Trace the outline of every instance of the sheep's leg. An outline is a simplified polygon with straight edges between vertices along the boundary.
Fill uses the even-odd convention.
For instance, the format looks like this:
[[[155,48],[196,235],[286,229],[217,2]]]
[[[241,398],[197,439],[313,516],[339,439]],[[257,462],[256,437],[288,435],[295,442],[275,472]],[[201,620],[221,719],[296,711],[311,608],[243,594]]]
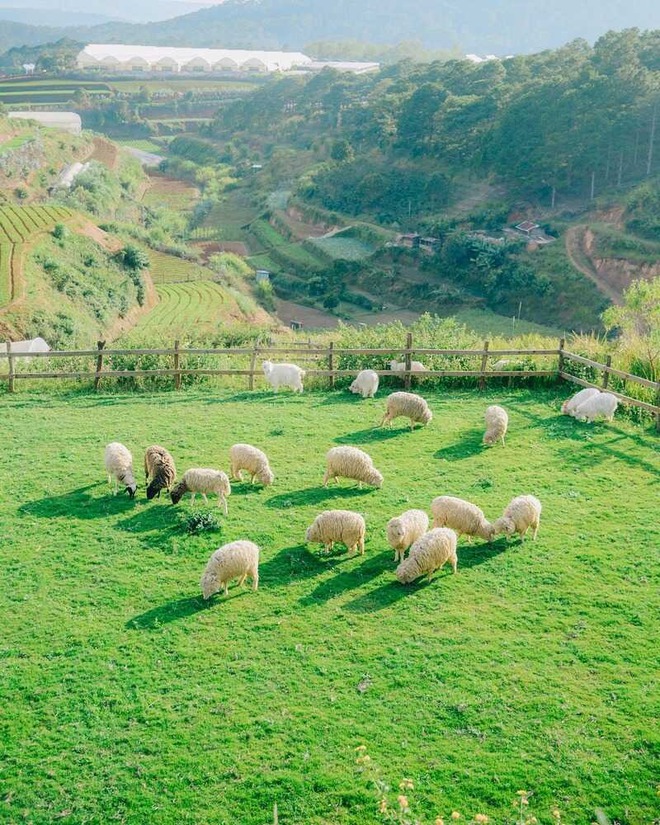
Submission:
[[[521,543],[523,543],[525,538],[526,532],[527,534],[528,527],[524,527],[526,528],[520,533],[521,537]]]
[[[457,572],[457,557],[458,556],[454,555],[451,560],[453,572],[455,575]]]
[[[329,471],[326,470],[325,474],[324,472],[323,483],[323,487],[327,487],[328,486],[329,476]]]
[[[255,570],[252,574],[252,590],[255,591],[258,589],[259,577],[258,570]]]
[[[256,473],[253,473],[251,477],[251,484],[254,485],[256,476]]]
[[[192,492],[191,497],[191,506],[194,505],[195,498],[196,494],[195,492]]]
[[[386,425],[389,421],[387,412],[386,412],[380,422],[379,426],[382,427]]]
[[[206,494],[205,493],[201,493],[203,500],[205,505],[208,505],[208,499]]]
[[[359,540],[358,544],[360,553],[360,555],[363,555],[365,551],[364,538],[365,537],[361,537]]]
[[[242,587],[244,583],[247,576],[247,573],[244,573],[240,579],[239,578],[238,586],[241,587]]]
[[[224,582],[224,595],[227,596],[228,596],[228,582]]]
[[[222,502],[223,510],[226,517],[228,514],[228,507],[226,499],[224,495],[223,494],[219,494],[219,498],[218,505],[219,507]]]
[[[540,524],[541,523],[537,521],[533,526],[533,530],[532,537],[533,540],[536,540],[537,535]]]
[[[502,439],[502,443],[504,447],[505,445],[505,437],[503,434]]]
[[[362,489],[362,481],[358,481],[358,489]]]

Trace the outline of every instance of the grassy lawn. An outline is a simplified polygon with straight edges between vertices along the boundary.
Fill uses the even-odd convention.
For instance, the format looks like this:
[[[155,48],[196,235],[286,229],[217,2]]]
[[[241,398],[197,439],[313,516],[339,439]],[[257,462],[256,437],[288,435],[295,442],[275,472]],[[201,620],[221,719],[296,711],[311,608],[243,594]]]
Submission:
[[[378,821],[377,794],[355,764],[355,747],[363,742],[394,797],[404,776],[416,784],[408,794],[414,813],[426,824],[439,815],[486,813],[494,824],[515,822],[511,802],[520,788],[532,793],[530,812],[546,825],[556,804],[566,823],[591,823],[597,806],[621,824],[648,825],[657,814],[653,705],[658,646],[653,624],[657,602],[658,437],[625,421],[587,426],[557,414],[566,386],[549,391],[425,392],[436,417],[428,428],[411,433],[403,424],[384,431],[372,429],[384,409],[383,396],[365,402],[345,392],[282,394],[192,390],[177,394],[68,393],[40,395],[23,388],[15,397],[0,396],[6,427],[0,507],[2,744],[0,822],[265,825],[277,801],[282,825],[359,825]],[[267,490],[236,484],[220,532],[188,536],[184,528],[190,504],[147,503],[142,485],[135,501],[109,495],[102,464],[103,446],[116,438],[132,449],[138,470],[144,448],[155,441],[171,449],[180,472],[191,466],[227,466],[229,445],[240,440],[266,447],[277,479]],[[513,494],[535,493],[545,505],[537,542],[460,543],[458,576],[444,569],[430,584],[398,585],[383,534],[388,518],[410,507],[428,508],[432,497],[446,492],[474,500],[494,519]],[[220,543],[246,536],[262,546],[260,587],[201,603],[198,582],[209,555]],[[342,551],[326,558],[304,544],[305,528],[319,511],[332,506],[364,512],[368,529],[366,555],[348,558]],[[339,443],[366,447],[386,478],[382,490],[357,490],[350,482],[325,490],[320,486],[326,449]],[[480,444],[484,406],[496,401],[511,411],[507,446],[485,449]]]

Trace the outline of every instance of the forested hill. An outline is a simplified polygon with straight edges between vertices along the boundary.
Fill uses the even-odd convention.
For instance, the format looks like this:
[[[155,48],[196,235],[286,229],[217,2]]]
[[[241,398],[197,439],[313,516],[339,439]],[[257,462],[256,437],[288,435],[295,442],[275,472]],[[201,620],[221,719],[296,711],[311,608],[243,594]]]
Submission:
[[[461,4],[433,0],[337,0],[329,4],[324,0],[228,0],[225,3],[165,21],[145,24],[108,23],[99,26],[62,29],[58,35],[96,42],[114,42],[235,48],[303,49],[312,42],[352,40],[367,43],[396,43],[415,40],[427,48],[500,54],[527,53],[557,46],[578,37],[593,41],[608,30],[628,27],[651,28],[660,26],[660,6],[656,0],[636,0],[632,3],[623,3],[618,0],[557,0],[541,6],[522,0],[462,0]],[[4,48],[23,43],[15,39]]]
[[[652,132],[660,135],[660,32],[625,31],[608,33],[592,47],[578,40],[554,51],[477,64],[462,60],[424,65],[403,62],[368,76],[341,75],[327,70],[312,79],[296,77],[272,81],[251,96],[222,110],[211,131],[215,138],[231,140],[242,133],[253,141],[262,134],[266,144],[288,142],[300,148],[330,146],[324,160],[301,185],[310,197],[320,199],[327,208],[356,213],[378,207],[386,218],[400,219],[400,210],[423,201],[431,211],[446,197],[453,178],[464,172],[500,179],[512,194],[549,205],[553,187],[558,198],[589,199],[592,183],[596,195],[614,187],[640,181],[660,170],[660,149],[648,154]]]

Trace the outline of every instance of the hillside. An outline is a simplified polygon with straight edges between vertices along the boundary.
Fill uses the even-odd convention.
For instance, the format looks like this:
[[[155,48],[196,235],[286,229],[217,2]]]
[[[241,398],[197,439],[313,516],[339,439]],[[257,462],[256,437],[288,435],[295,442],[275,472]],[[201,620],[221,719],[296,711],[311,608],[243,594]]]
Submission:
[[[304,4],[296,0],[229,0],[222,4],[164,21],[145,24],[107,23],[95,26],[77,26],[47,31],[9,23],[3,39],[4,47],[42,42],[66,36],[89,42],[111,42],[239,48],[298,50],[315,41],[361,41],[367,43],[395,43],[415,41],[428,48],[501,54],[525,53],[554,47],[577,38],[592,41],[609,30],[627,27],[652,28],[660,26],[660,13],[654,0],[641,0],[633,5],[623,5],[615,0],[589,0],[577,5],[566,0],[557,0],[539,14],[537,7],[519,0],[508,0],[495,6],[487,0],[472,0],[455,5],[444,4],[440,13],[436,0],[412,0],[404,4],[389,0],[343,0],[330,4],[320,0],[307,0]]]

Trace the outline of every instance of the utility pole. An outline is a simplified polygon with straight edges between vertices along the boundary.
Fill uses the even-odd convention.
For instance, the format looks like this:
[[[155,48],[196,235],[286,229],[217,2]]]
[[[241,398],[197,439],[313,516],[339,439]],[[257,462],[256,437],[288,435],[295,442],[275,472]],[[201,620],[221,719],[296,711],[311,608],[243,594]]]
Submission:
[[[553,209],[554,211],[556,199],[556,189],[553,185],[552,189],[551,204],[551,209]]]
[[[595,190],[595,169],[592,173],[591,179],[590,200],[592,200],[593,202]]]
[[[623,163],[623,150],[621,150],[620,153],[618,170],[617,179],[617,187],[621,186],[622,177]]]

